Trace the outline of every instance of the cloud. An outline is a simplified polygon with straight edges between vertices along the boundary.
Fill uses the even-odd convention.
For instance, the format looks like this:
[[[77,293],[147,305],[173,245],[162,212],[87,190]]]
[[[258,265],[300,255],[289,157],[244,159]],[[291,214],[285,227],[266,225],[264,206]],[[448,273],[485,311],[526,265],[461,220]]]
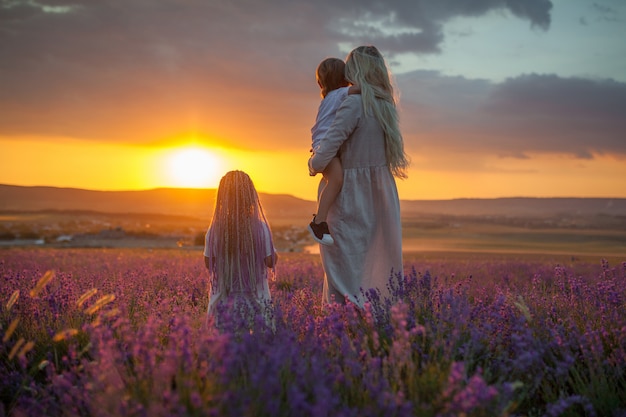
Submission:
[[[438,51],[443,40],[441,25],[457,15],[479,16],[495,9],[506,9],[538,26],[548,27],[551,3],[543,0],[479,0],[468,4],[464,1],[397,1],[382,3],[373,0],[340,2],[330,1],[257,2],[247,1],[166,0],[158,2],[100,0],[96,2],[49,0],[0,2],[0,134],[67,136],[88,139],[148,142],[186,130],[200,130],[225,139],[241,136],[240,124],[274,125],[276,138],[300,132],[285,123],[284,109],[291,109],[290,122],[307,126],[319,99],[312,72],[319,61],[329,55],[341,56],[338,43],[374,43],[389,54],[406,51],[417,53]],[[275,147],[290,146],[276,142]]]
[[[593,2],[590,8],[594,13],[597,16],[597,20],[602,22],[621,23],[623,22],[623,18],[620,15],[618,8],[623,8],[623,3],[618,0],[607,0],[601,3]],[[606,3],[611,3],[611,5],[607,5]]]
[[[323,2],[332,25],[332,30],[354,42],[367,36],[372,43],[393,54],[410,52],[431,53],[440,52],[444,37],[442,28],[445,23],[456,17],[466,16],[475,17],[484,15],[493,10],[507,10],[520,19],[528,20],[532,25],[545,30],[549,28],[551,20],[550,12],[552,8],[551,0],[478,0],[470,2],[462,0],[440,1],[429,0],[380,2],[376,0],[355,0],[350,2],[329,3]]]
[[[626,120],[623,116],[623,110],[626,106],[626,84],[610,80],[593,80],[577,78],[562,78],[555,75],[528,74],[513,78],[497,84],[484,80],[469,80],[462,77],[445,77],[435,72],[419,71],[397,77],[402,94],[402,120],[408,146],[417,149],[439,149],[455,153],[489,153],[508,157],[525,158],[532,154],[561,154],[586,159],[599,155],[611,154],[626,157]]]
[[[540,28],[549,28],[552,3],[546,0],[398,0],[383,2],[377,0],[263,1],[179,0],[143,1],[1,0],[0,8],[0,135],[63,136],[91,140],[149,143],[186,132],[203,132],[231,146],[254,148],[281,149],[300,146],[295,137],[308,136],[312,118],[319,101],[319,92],[314,81],[314,69],[323,57],[345,55],[345,48],[367,43],[377,44],[390,58],[403,53],[422,54],[441,52],[445,41],[442,27],[458,16],[479,17],[495,11],[505,11]],[[441,103],[435,119],[443,124],[448,114],[454,114],[458,124],[474,126],[479,109],[467,114],[454,103]],[[463,82],[461,88],[475,88],[475,81]],[[471,104],[475,92],[467,91],[467,101]],[[443,129],[432,120],[432,130]],[[258,126],[254,135],[250,135],[251,126]],[[478,126],[487,129],[484,119]]]
[[[616,10],[609,6],[595,2],[591,5],[592,9],[604,15],[614,15],[618,14]]]
[[[615,153],[626,154],[626,120],[623,116],[623,110],[626,106],[626,84],[608,80],[591,80],[576,78],[563,79],[553,75],[542,75],[532,74],[508,80],[494,90],[488,99],[485,109],[501,119],[518,127],[516,133],[519,138],[530,138],[530,142],[539,150],[570,153],[583,157],[590,157],[595,153]],[[555,139],[546,141],[547,137]]]

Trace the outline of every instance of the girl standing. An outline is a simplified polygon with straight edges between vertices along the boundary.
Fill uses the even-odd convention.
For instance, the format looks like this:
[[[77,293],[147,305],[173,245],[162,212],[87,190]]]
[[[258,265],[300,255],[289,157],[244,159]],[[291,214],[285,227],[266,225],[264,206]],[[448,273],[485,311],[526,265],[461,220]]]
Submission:
[[[221,178],[217,193],[214,214],[205,237],[204,260],[210,275],[210,297],[208,309],[208,316],[217,316],[219,305],[224,304],[245,315],[250,320],[259,308],[266,313],[271,298],[268,282],[268,272],[274,275],[277,256],[274,247],[271,232],[259,200],[258,194],[249,176],[241,171],[230,171]]]

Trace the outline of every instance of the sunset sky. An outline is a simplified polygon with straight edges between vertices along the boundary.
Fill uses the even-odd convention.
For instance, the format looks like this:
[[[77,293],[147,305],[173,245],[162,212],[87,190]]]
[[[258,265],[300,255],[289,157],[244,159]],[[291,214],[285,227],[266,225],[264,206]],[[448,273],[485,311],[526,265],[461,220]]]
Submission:
[[[408,180],[398,181],[401,199],[483,198],[525,196],[626,197],[626,2],[622,0],[315,0],[269,1],[245,0],[0,0],[0,184],[39,185],[106,190],[147,189],[161,187],[215,187],[226,170],[239,169],[249,172],[260,192],[293,195],[313,201],[319,177],[310,178],[306,167],[310,146],[310,132],[321,97],[313,75],[318,62],[329,56],[344,58],[351,49],[362,44],[376,44],[388,60],[399,94],[401,128],[412,165]]]

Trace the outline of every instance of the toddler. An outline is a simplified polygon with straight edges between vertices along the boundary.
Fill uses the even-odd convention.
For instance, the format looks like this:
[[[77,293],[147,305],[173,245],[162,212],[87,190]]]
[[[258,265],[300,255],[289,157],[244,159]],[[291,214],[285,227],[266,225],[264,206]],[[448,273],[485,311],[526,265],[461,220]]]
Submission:
[[[345,64],[343,60],[336,58],[327,58],[320,63],[316,70],[316,77],[323,99],[319,107],[315,123],[311,130],[312,134],[312,152],[316,149],[324,138],[334,119],[336,112],[344,98],[350,93],[357,93],[358,89],[351,87],[345,77]],[[342,188],[343,182],[343,169],[339,157],[337,156],[332,159],[323,172],[324,185],[319,195],[317,211],[308,227],[313,239],[322,245],[332,245],[334,241],[331,235],[326,221],[329,209]]]

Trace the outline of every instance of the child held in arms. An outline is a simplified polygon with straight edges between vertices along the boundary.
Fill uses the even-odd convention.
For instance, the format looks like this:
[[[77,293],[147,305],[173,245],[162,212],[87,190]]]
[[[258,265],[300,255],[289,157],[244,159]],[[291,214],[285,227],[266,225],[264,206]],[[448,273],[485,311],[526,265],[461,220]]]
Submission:
[[[311,130],[312,134],[312,152],[316,149],[324,138],[334,119],[338,108],[348,94],[357,94],[361,91],[355,86],[351,86],[345,77],[345,64],[343,60],[336,58],[326,58],[316,68],[316,78],[323,98],[318,109],[315,123]],[[338,155],[332,159],[323,172],[323,180],[320,186],[317,211],[309,225],[308,229],[314,240],[323,245],[332,245],[334,241],[326,221],[329,209],[341,190],[343,183],[343,169]]]

